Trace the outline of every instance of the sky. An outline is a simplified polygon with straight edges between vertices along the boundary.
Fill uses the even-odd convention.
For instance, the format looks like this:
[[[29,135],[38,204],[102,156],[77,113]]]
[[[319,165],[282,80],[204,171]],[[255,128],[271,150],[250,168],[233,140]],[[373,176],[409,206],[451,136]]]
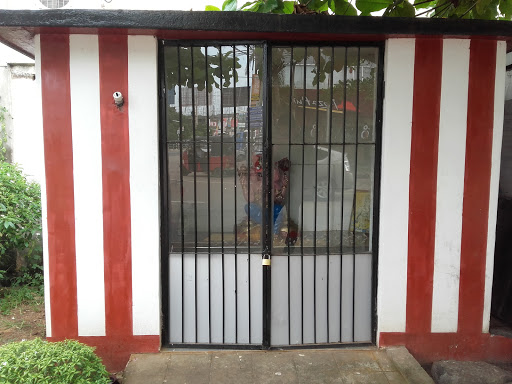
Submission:
[[[106,3],[105,8],[113,7],[111,8],[140,9],[158,9],[181,10],[185,10],[204,11],[206,5],[213,5],[220,8],[222,6],[223,0],[102,0]],[[239,0],[240,6],[243,0]]]
[[[158,9],[181,10],[185,10],[204,11],[206,5],[213,5],[220,8],[222,6],[223,0],[142,0],[110,0],[110,2],[106,0],[106,3],[110,3],[111,6],[120,8],[147,9]],[[238,2],[242,4],[242,0]]]
[[[64,8],[88,8],[95,9],[102,8],[107,9],[111,8],[124,9],[152,9],[185,10],[204,11],[206,5],[214,5],[220,8],[224,0],[69,0],[68,5]],[[49,3],[45,0],[0,0],[0,9],[39,9],[44,8],[41,3]],[[242,5],[244,0],[238,0],[239,5]]]
[[[221,8],[223,0],[189,0],[185,1],[175,0],[164,0],[163,3],[169,3],[169,2],[173,3],[171,9],[180,10],[189,10],[191,9],[197,11],[203,11],[206,5],[213,5]],[[154,0],[157,1],[162,1],[160,0]]]

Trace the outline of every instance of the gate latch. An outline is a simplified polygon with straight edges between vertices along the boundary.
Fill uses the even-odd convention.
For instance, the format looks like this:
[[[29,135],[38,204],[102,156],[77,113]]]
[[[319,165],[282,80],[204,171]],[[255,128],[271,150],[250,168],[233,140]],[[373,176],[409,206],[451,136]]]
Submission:
[[[271,264],[270,255],[268,254],[264,254],[262,260],[262,265],[265,266],[270,266]]]

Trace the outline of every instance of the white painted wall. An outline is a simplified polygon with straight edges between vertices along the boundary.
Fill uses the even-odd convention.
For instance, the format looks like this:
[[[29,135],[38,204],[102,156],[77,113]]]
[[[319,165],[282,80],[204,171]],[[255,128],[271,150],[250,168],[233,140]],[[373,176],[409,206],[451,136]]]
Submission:
[[[70,35],[70,86],[72,129],[74,189],[77,286],[78,336],[105,336],[104,249],[103,244],[103,202],[100,107],[99,57],[98,37],[94,35]]]
[[[12,160],[20,165],[29,179],[36,181],[40,184],[42,177],[42,165],[41,160],[43,143],[40,129],[42,122],[41,118],[35,111],[41,103],[41,99],[35,79],[35,68],[33,64],[16,65],[12,64],[9,66],[11,79],[10,83],[11,101],[11,106],[9,113],[12,118]]]
[[[415,50],[415,39],[390,39],[386,41],[385,60],[385,81],[386,85],[383,116],[381,179],[380,222],[377,302],[378,332],[405,332],[406,314],[408,237],[409,193],[413,93]]]
[[[34,115],[39,119],[41,123],[38,128],[41,139],[40,145],[41,149],[39,160],[41,164],[41,198],[42,220],[42,232],[43,254],[43,262],[45,310],[46,333],[47,338],[52,336],[51,310],[50,299],[49,257],[48,238],[47,204],[46,183],[46,177],[44,163],[45,163],[43,139],[42,108],[42,103],[39,103],[34,111]],[[41,54],[40,35],[36,35],[34,38],[35,54],[36,61],[35,65],[36,73],[37,93],[38,97],[41,97]]]
[[[130,157],[130,194],[131,218],[133,329],[133,335],[158,335],[160,331],[160,289],[161,285],[160,274],[160,219],[159,196],[158,133],[157,40],[153,36],[128,36],[128,93]]]
[[[0,66],[0,107],[6,108],[7,111],[11,111],[12,107],[10,87],[11,79],[9,67],[5,64],[6,65]],[[4,145],[6,151],[5,156],[8,161],[12,161],[12,119],[9,112],[4,113],[7,141]]]
[[[7,108],[7,129],[9,140],[8,145],[11,149],[10,160],[20,165],[29,179],[40,182],[42,177],[42,164],[40,160],[42,153],[42,137],[40,129],[42,123],[41,116],[34,112],[41,103],[40,95],[36,81],[34,61],[26,56],[0,43],[0,106]]]
[[[438,152],[436,226],[433,287],[432,316],[431,332],[456,332],[458,325],[458,309],[460,270],[460,263],[465,161],[469,68],[470,40],[466,39],[445,39],[443,45],[443,59]]]

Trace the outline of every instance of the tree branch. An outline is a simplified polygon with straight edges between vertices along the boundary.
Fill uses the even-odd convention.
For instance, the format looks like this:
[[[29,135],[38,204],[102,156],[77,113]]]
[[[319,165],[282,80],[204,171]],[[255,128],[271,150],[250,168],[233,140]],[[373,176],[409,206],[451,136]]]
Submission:
[[[416,14],[415,17],[417,17],[433,11],[435,11],[435,10],[445,6],[451,4],[451,1],[449,0],[444,3],[433,8],[431,8],[423,12]]]
[[[461,19],[465,16],[476,6],[477,2],[476,0],[475,2],[465,13],[460,16]]]

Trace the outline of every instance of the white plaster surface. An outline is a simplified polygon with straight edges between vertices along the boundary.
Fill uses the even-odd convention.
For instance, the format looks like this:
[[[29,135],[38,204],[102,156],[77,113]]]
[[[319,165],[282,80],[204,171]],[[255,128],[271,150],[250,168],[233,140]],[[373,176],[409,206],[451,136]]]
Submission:
[[[9,63],[28,63],[33,64],[34,60],[23,54],[1,43],[0,44],[0,66],[5,66]],[[0,9],[4,9],[2,6]]]
[[[41,116],[37,113],[33,113],[35,109],[40,109],[41,103],[41,95],[35,80],[29,75],[34,74],[34,67],[30,64],[24,64],[22,65],[10,65],[10,82],[11,104],[10,108],[8,112],[12,119],[12,160],[21,166],[25,175],[32,181],[41,182],[41,163],[43,147],[43,138],[41,130],[42,122]]]
[[[431,332],[456,332],[458,324],[460,264],[465,161],[469,68],[470,39],[445,39],[443,45],[442,79],[438,155],[436,219],[434,267],[432,314]]]
[[[488,234],[485,277],[485,286],[482,333],[489,333],[491,302],[494,263],[494,255],[496,231],[497,209],[499,189],[501,156],[504,116],[505,90],[506,56],[506,42],[500,40],[497,44],[496,67],[494,106],[494,118],[491,172],[489,209],[488,228]]]
[[[159,201],[158,145],[158,101],[157,78],[157,41],[153,36],[128,36],[128,92],[127,99],[129,115],[131,219],[133,327],[133,335],[160,335],[160,247],[159,224],[160,220]]]
[[[101,142],[99,62],[98,37],[94,35],[70,35],[70,79],[73,161],[75,220],[78,327],[79,336],[105,336],[105,295],[104,272],[103,218],[102,165]]]
[[[46,185],[44,151],[43,141],[41,141],[42,150],[39,155],[43,156],[39,159],[41,166],[41,197],[42,219],[43,262],[44,288],[45,306],[46,336],[51,338],[52,332],[50,296],[49,262],[48,234],[47,211],[47,206]],[[35,53],[36,61],[35,63],[37,88],[39,95],[41,95],[41,60],[40,35],[36,35],[34,38]],[[42,112],[42,105],[40,104],[34,107],[34,115],[39,116],[40,126],[39,124],[40,136],[43,137]]]
[[[380,220],[378,278],[377,311],[378,321],[377,332],[404,332],[406,321],[407,266],[408,240],[409,189],[410,171],[411,137],[414,72],[415,39],[389,39],[386,43],[385,66],[385,98],[384,102],[382,144]]]

